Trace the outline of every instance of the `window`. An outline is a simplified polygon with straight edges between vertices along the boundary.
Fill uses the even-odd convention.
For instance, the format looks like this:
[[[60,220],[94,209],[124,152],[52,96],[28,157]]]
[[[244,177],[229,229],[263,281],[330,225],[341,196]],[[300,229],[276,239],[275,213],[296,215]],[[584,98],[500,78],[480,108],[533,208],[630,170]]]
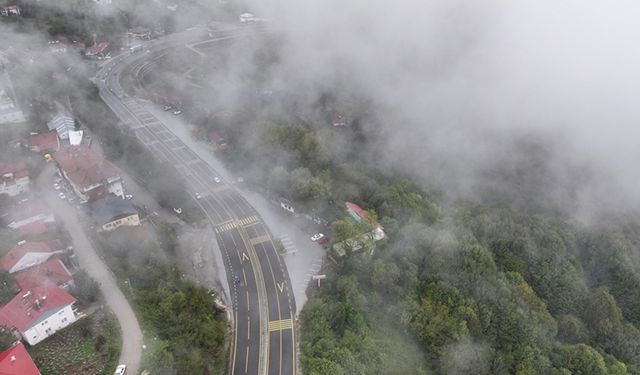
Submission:
[[[62,315],[64,312],[64,310],[61,310],[58,314],[58,315]]]
[[[68,322],[66,321],[68,320],[66,316],[65,318],[63,318],[61,322],[63,323]]]
[[[50,335],[52,331],[52,330],[53,329],[49,328],[45,330],[45,333],[48,335]]]

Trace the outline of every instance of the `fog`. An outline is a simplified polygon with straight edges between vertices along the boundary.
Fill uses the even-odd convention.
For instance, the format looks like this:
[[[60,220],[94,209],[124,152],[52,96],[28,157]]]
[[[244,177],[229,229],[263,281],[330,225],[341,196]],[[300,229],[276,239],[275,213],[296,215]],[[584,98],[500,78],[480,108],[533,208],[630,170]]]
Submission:
[[[482,2],[401,0],[394,3],[359,1],[273,1],[253,3],[247,7],[257,15],[268,19],[269,27],[277,30],[284,38],[282,59],[272,78],[274,87],[296,86],[312,100],[314,95],[330,91],[371,101],[381,128],[370,127],[381,137],[373,153],[379,165],[417,175],[428,183],[436,183],[465,196],[481,195],[488,185],[494,193],[502,194],[496,175],[520,178],[510,183],[523,190],[545,190],[543,200],[559,204],[580,215],[613,203],[637,204],[639,196],[634,189],[640,173],[633,164],[640,155],[636,134],[640,108],[635,90],[640,80],[636,72],[640,56],[634,52],[640,41],[640,28],[634,16],[640,9],[640,3],[629,1],[611,3],[570,0],[557,2],[502,1]],[[536,164],[533,172],[527,166]]]

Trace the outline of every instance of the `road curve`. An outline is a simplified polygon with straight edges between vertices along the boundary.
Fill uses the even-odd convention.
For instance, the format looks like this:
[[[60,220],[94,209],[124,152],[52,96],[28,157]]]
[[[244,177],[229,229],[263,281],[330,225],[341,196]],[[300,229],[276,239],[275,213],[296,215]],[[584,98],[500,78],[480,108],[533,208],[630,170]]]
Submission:
[[[223,258],[233,306],[233,341],[231,348],[229,367],[229,374],[287,375],[296,373],[296,352],[294,326],[295,303],[285,264],[276,250],[269,231],[258,213],[232,185],[217,181],[219,174],[169,130],[166,126],[123,90],[120,84],[120,77],[127,72],[137,73],[175,48],[199,42],[213,43],[233,38],[251,31],[245,28],[237,28],[205,34],[201,29],[171,35],[147,44],[144,52],[117,56],[105,63],[97,74],[95,80],[103,100],[149,150],[159,159],[173,164],[184,179],[189,192],[201,207],[214,227]]]

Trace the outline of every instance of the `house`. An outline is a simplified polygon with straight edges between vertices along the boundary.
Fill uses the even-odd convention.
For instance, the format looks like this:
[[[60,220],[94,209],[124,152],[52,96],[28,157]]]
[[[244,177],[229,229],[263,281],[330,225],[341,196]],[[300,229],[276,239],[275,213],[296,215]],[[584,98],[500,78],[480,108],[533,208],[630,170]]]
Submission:
[[[61,260],[56,256],[54,256],[45,262],[38,265],[14,274],[16,284],[20,290],[25,291],[30,290],[42,286],[57,286],[63,289],[68,290],[74,286],[74,281],[70,272]]]
[[[0,194],[5,194],[11,197],[24,193],[29,191],[29,173],[25,163],[21,161],[16,162],[0,162]]]
[[[45,262],[55,255],[64,253],[64,249],[60,241],[56,240],[55,241],[41,242],[30,242],[22,241],[17,245],[9,250],[4,256],[0,257],[0,268],[13,273],[27,269],[36,266]]]
[[[333,119],[332,124],[335,127],[343,127],[347,124],[344,116],[337,114],[336,114]]]
[[[226,140],[215,131],[211,131],[207,133],[207,138],[209,142],[215,146],[216,150],[220,151],[224,151],[227,147],[227,145]]]
[[[38,369],[22,343],[18,341],[11,346],[11,347],[0,353],[0,375],[42,375]]]
[[[95,43],[90,47],[86,48],[85,52],[85,56],[90,59],[96,59],[100,60],[104,58],[107,54],[106,51],[109,47],[109,43],[107,42],[101,42],[99,43]]]
[[[91,215],[94,221],[99,227],[99,231],[111,231],[116,229],[121,226],[139,226],[140,222],[139,215],[137,210],[130,201],[113,195],[109,195],[101,199],[95,201],[91,203]]]
[[[84,132],[83,130],[70,130],[68,133],[70,145],[75,146],[82,144]]]
[[[86,145],[79,145],[65,148],[53,154],[53,158],[57,164],[59,174],[68,181],[74,191],[83,203],[85,202],[92,201],[111,194],[124,198],[124,192],[122,183],[122,179],[117,169],[108,161],[103,158]]]
[[[342,242],[334,244],[333,247],[334,252],[339,256],[344,256],[346,253],[346,248],[351,248],[352,251],[357,251],[362,249],[366,246],[365,242],[369,242],[373,243],[383,239],[386,237],[382,225],[376,222],[377,223],[373,223],[373,230],[367,233],[364,233],[360,236],[348,239]],[[345,207],[352,219],[358,223],[368,222],[368,212],[356,204],[351,202],[346,202]]]
[[[50,131],[56,131],[60,140],[65,140],[69,138],[69,131],[75,130],[75,120],[70,116],[66,114],[59,114],[54,117],[48,122],[47,121],[47,126]]]
[[[9,6],[4,6],[0,7],[0,14],[1,16],[5,16],[20,15],[20,8],[16,5],[7,5]]]
[[[0,309],[0,324],[18,331],[25,341],[31,345],[35,345],[53,334],[57,331],[71,324],[78,319],[73,308],[76,299],[58,286],[47,286],[34,288],[16,296]]]
[[[48,133],[33,134],[28,137],[28,145],[30,150],[34,152],[57,152],[60,148],[60,141],[58,137],[57,132],[46,132]]]
[[[7,225],[10,229],[22,231],[27,230],[30,226],[37,225],[44,225],[55,222],[55,217],[53,213],[42,201],[35,199],[30,199],[29,201],[10,207],[10,211],[1,217],[8,223]]]
[[[48,43],[49,51],[53,54],[59,54],[66,53],[67,51],[67,45],[57,40],[55,41],[49,41]]]

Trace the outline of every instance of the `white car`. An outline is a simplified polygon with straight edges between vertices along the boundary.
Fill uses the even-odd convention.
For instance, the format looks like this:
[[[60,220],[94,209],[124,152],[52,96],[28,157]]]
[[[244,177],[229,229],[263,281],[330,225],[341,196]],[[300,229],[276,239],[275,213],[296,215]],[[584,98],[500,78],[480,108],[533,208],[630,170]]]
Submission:
[[[311,238],[312,241],[317,242],[324,238],[324,234],[323,233],[320,233],[313,235]]]
[[[175,115],[180,115],[182,113],[181,110],[174,110],[172,113]]]
[[[128,200],[131,200],[133,197],[133,195],[129,194],[125,194],[125,198]]]
[[[62,199],[66,199],[66,195],[65,194],[61,192],[61,193],[58,194],[59,198]]]
[[[114,373],[114,375],[124,375],[126,370],[126,366],[127,365],[122,364],[118,365]]]
[[[197,192],[195,194],[196,199],[201,199],[201,195]]]
[[[221,183],[221,181],[220,177],[216,176],[215,175],[214,180],[216,183]]]
[[[57,183],[54,183],[53,186],[55,190],[60,190],[61,186]]]

